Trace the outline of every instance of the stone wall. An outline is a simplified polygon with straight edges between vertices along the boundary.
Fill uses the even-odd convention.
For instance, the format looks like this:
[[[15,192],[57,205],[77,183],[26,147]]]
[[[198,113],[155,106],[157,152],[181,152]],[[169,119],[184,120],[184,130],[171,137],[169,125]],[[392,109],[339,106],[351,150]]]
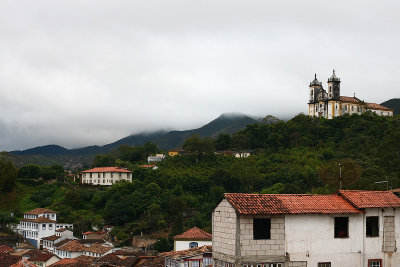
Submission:
[[[236,234],[237,216],[235,211],[225,198],[220,203],[215,209],[213,213],[212,224],[213,246],[213,254],[215,255],[224,254],[235,258],[236,252]]]
[[[271,219],[271,239],[255,240],[253,238],[253,220],[254,216],[240,216],[240,255],[242,259],[247,258],[262,259],[266,259],[265,256],[274,256],[270,259],[285,255],[285,223],[283,215],[269,216]]]
[[[383,245],[382,250],[385,252],[392,252],[396,251],[396,247],[395,230],[394,216],[384,216],[383,239]]]

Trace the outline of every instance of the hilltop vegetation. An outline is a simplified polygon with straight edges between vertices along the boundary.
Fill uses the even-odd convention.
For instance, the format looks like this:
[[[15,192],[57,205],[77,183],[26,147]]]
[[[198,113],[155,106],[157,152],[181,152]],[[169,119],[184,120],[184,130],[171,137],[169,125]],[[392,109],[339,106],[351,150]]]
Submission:
[[[170,157],[159,163],[157,171],[137,167],[145,162],[146,154],[157,152],[157,146],[150,142],[143,146],[130,147],[125,145],[107,154],[98,155],[92,166],[111,165],[126,167],[133,171],[133,183],[118,183],[109,188],[102,188],[87,186],[79,186],[70,180],[54,182],[36,187],[37,191],[29,193],[29,197],[24,196],[24,204],[19,207],[49,207],[59,212],[61,220],[75,223],[77,235],[95,225],[112,224],[117,226],[114,233],[122,243],[127,243],[130,238],[129,234],[154,233],[164,237],[176,234],[191,226],[196,226],[211,231],[211,212],[220,200],[225,192],[292,193],[333,193],[338,187],[340,182],[335,180],[336,171],[330,174],[330,180],[320,180],[320,169],[331,170],[327,167],[343,162],[343,175],[361,172],[361,177],[354,182],[354,177],[343,183],[345,189],[359,189],[386,190],[386,184],[377,184],[373,183],[387,179],[390,187],[396,188],[400,186],[400,117],[389,118],[367,113],[362,115],[344,116],[328,120],[299,115],[288,121],[273,120],[271,124],[260,123],[249,125],[244,129],[233,134],[221,134],[214,139],[193,135],[184,142],[184,148],[190,153],[182,156]],[[252,150],[254,154],[246,159],[214,154],[216,149]],[[25,210],[18,210],[19,214]]]
[[[398,115],[400,112],[400,98],[395,98],[386,101],[380,104],[386,107],[390,108],[394,110],[394,115]]]

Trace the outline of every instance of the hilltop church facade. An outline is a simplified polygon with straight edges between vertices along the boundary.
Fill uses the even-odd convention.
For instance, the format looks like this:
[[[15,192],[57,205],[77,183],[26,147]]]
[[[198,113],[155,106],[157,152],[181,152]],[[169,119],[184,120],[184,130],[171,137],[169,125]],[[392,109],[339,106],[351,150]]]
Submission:
[[[393,110],[391,109],[375,103],[367,103],[355,97],[340,96],[340,86],[341,80],[336,75],[333,69],[333,74],[328,80],[328,91],[324,90],[322,83],[317,80],[316,73],[314,79],[309,86],[309,93],[310,97],[308,105],[309,105],[309,116],[322,117],[330,119],[346,114],[361,114],[369,110],[381,116],[393,116]]]

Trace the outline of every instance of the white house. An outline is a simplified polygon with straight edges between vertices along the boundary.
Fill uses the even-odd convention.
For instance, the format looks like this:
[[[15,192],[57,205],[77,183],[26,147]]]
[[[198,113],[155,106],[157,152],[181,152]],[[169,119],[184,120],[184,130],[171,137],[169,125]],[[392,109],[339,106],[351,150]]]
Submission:
[[[197,247],[181,251],[175,251],[160,253],[159,255],[165,257],[165,267],[204,267],[208,266],[213,263],[212,252],[212,245]]]
[[[27,239],[27,241],[34,245],[35,247],[39,248],[41,244],[41,239],[45,237],[55,235],[56,228],[60,229],[57,223],[57,216],[56,212],[48,209],[42,208],[37,208],[25,213],[24,214],[24,218],[20,222],[16,230],[16,231]],[[60,224],[64,226],[66,225],[72,228],[72,224]]]
[[[159,162],[165,159],[166,156],[163,154],[158,154],[154,155],[148,156],[147,161],[148,163],[155,162]]]
[[[43,249],[53,252],[56,246],[55,245],[66,239],[71,239],[69,240],[77,239],[73,236],[73,232],[65,228],[63,228],[55,230],[55,235],[53,235],[42,238],[42,241]]]
[[[89,246],[86,246],[82,244],[77,240],[73,240],[66,243],[62,245],[57,248],[56,247],[55,253],[58,257],[63,258],[74,258],[78,257],[82,255],[94,257],[98,258],[103,256],[113,251],[113,247],[99,243],[95,243]]]
[[[125,168],[115,167],[98,167],[91,169],[82,172],[82,184],[103,185],[109,186],[113,185],[116,181],[125,181],[132,182],[132,172]]]
[[[215,209],[212,216],[213,232],[213,250],[214,266],[232,266],[303,267],[307,266],[324,267],[338,266],[365,267],[399,266],[400,256],[397,250],[397,244],[400,240],[400,199],[391,192],[387,191],[373,191],[339,190],[335,195],[275,194],[245,194],[235,193],[225,194],[224,198]]]
[[[196,227],[194,227],[180,234],[173,237],[174,241],[174,250],[177,251],[187,250],[187,249],[208,245],[212,245],[212,236],[211,234],[200,229]]]
[[[61,259],[60,258],[52,253],[47,252],[43,251],[34,251],[34,252],[30,258],[28,258],[28,262],[35,264],[35,266],[46,267],[50,265],[59,261]]]

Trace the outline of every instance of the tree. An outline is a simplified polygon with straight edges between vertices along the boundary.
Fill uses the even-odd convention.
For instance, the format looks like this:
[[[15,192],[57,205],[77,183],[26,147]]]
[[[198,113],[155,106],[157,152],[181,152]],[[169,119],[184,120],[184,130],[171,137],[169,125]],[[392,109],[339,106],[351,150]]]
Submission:
[[[349,185],[353,183],[361,177],[361,167],[358,163],[353,160],[349,159],[333,159],[326,164],[321,167],[320,172],[320,179],[328,185],[336,187],[340,189],[343,186]]]
[[[217,150],[225,150],[231,148],[233,143],[232,138],[232,136],[228,134],[219,134],[216,140],[215,141],[215,146]]]
[[[37,179],[41,177],[41,170],[39,165],[31,164],[23,166],[18,170],[18,176],[19,178],[32,179]]]
[[[196,164],[198,161],[200,153],[201,154],[210,154],[214,152],[214,148],[213,141],[211,138],[207,137],[203,139],[197,134],[196,134],[185,140],[183,145],[183,149],[194,154],[196,158]]]
[[[5,192],[10,192],[14,189],[16,180],[17,178],[17,170],[14,166],[12,162],[6,162],[0,159],[0,191]]]

